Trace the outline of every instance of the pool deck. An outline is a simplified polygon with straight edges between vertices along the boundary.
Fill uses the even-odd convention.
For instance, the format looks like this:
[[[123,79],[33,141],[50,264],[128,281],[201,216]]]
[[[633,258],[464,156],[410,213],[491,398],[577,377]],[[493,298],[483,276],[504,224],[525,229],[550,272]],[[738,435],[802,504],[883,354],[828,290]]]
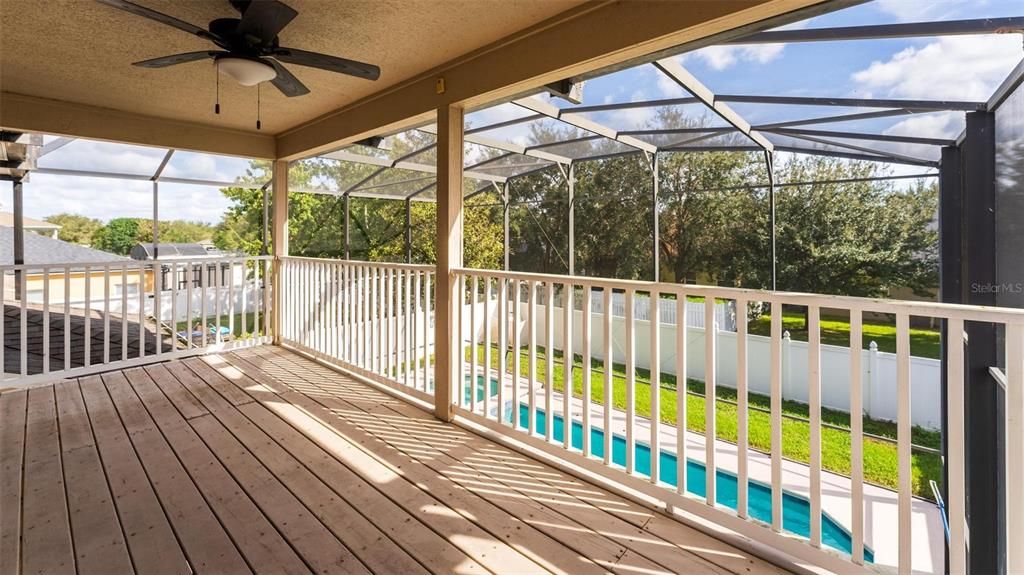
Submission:
[[[874,554],[874,566],[895,570],[898,560],[898,494],[892,490],[864,483],[864,543]],[[941,573],[944,569],[944,529],[940,512],[936,504],[914,497],[912,512],[912,564],[914,573]],[[851,478],[822,470],[821,479],[821,503],[823,512],[849,531],[852,523]],[[783,459],[782,489],[809,499],[810,469],[807,465]],[[770,455],[750,449],[748,459],[748,478],[771,486],[771,460]],[[722,440],[715,440],[715,468],[736,473],[738,466],[738,449],[736,445]],[[687,431],[686,458],[705,464],[705,435]],[[662,449],[676,452],[676,428],[662,423],[659,434]],[[637,414],[635,421],[635,439],[646,444],[650,441],[650,420]],[[626,431],[626,413],[617,409],[612,412],[612,432],[624,436]],[[601,404],[591,403],[591,424],[596,428],[603,426],[604,408]],[[560,415],[564,412],[562,393],[552,391],[553,414]],[[583,403],[580,398],[573,398],[571,407],[572,419],[582,421]],[[544,387],[539,381],[533,390],[537,409],[544,409]],[[528,397],[528,379],[520,378],[520,396],[524,402]],[[511,400],[511,384],[506,384],[504,391],[505,400]],[[491,377],[498,377],[498,373],[492,370]],[[482,414],[482,405],[478,402],[478,409]],[[492,414],[496,402],[491,403]]]

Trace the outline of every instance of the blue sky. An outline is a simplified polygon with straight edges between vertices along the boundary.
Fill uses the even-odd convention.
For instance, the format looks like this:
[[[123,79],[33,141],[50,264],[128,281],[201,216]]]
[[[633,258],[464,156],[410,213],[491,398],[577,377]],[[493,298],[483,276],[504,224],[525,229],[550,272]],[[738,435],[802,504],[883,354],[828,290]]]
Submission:
[[[1024,42],[1019,34],[1001,35],[746,46],[711,47],[680,56],[680,62],[714,92],[741,94],[975,100],[985,100],[1024,55]],[[151,185],[145,182],[36,174],[26,186],[26,214],[38,218],[58,212],[72,212],[105,220],[119,216],[151,216]],[[824,27],[1024,15],[1024,0],[878,0],[794,24],[789,27]],[[42,166],[148,174],[159,164],[163,150],[94,142],[78,141],[40,160]],[[588,81],[584,88],[585,104],[634,101],[686,95],[651,66],[646,65]],[[216,188],[166,183],[161,184],[161,217],[217,222],[227,205]],[[956,137],[963,125],[963,113],[934,113],[818,127],[934,137]],[[164,174],[171,176],[231,181],[245,172],[245,159],[178,152]],[[732,107],[752,123],[837,114],[849,109],[736,104]],[[653,112],[640,109],[588,116],[619,130],[642,128]],[[474,126],[523,114],[508,104],[469,115]],[[523,143],[527,133],[525,126],[491,132],[488,136]],[[10,185],[0,186],[0,210],[10,210]],[[920,173],[919,167],[893,167],[893,173]],[[919,148],[892,146],[893,151],[923,153]],[[705,114],[699,106],[692,106],[693,114]]]

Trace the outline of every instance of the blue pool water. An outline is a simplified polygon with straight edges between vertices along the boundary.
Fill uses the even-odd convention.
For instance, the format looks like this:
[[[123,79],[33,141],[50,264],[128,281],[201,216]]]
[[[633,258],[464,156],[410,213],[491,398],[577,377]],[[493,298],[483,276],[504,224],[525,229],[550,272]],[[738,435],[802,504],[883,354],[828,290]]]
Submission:
[[[800,496],[783,492],[783,530],[806,537],[810,535],[810,505],[808,500]],[[772,496],[770,486],[748,479],[748,516],[770,524],[772,517]],[[822,514],[822,544],[850,554],[852,547],[851,535],[827,515]],[[716,473],[716,503],[737,509],[738,478],[733,474],[720,469]],[[706,474],[704,465],[688,459],[686,477],[686,490],[699,497],[706,497]],[[678,484],[676,454],[662,449],[659,454],[659,480],[674,487]],[[647,444],[636,442],[634,460],[636,472],[650,477],[651,451]],[[626,439],[617,434],[612,434],[612,462],[624,467],[626,463]],[[599,458],[604,458],[604,430],[592,427],[590,444],[593,455]],[[577,421],[572,421],[570,442],[573,448],[582,450],[583,440],[583,425]],[[556,414],[553,418],[552,438],[558,442],[563,442],[565,430],[563,418]],[[546,435],[546,418],[543,410],[535,409],[535,432],[539,435]],[[528,405],[519,404],[519,427],[526,431],[529,418]],[[478,402],[483,402],[484,388],[481,380],[476,388]],[[491,396],[497,395],[498,381],[491,379],[490,384]],[[873,562],[873,553],[865,548],[865,561]],[[471,398],[470,390],[467,385],[464,396],[467,406]],[[511,413],[505,417],[511,422]]]

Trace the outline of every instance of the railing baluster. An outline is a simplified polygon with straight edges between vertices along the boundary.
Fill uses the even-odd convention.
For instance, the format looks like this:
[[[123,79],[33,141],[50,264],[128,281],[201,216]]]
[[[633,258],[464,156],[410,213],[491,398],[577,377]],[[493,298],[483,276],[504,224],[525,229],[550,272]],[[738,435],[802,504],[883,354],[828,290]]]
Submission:
[[[512,332],[513,336],[512,351],[512,385],[511,424],[513,429],[520,429],[520,388],[521,358],[520,354],[521,342],[520,322],[521,318],[521,281],[514,278],[511,283],[513,296],[512,311]]]
[[[202,334],[201,339],[203,349],[208,348],[208,333],[209,331],[207,323],[208,322],[207,285],[209,282],[209,272],[208,267],[205,261],[201,261],[199,266],[201,270],[200,275],[200,284],[201,300],[200,304],[201,314],[201,330]]]
[[[735,304],[737,355],[737,508],[738,517],[747,518],[748,514],[748,452],[749,448],[748,431],[748,383],[747,362],[748,358],[747,347],[747,302],[743,299],[736,299]]]
[[[544,397],[545,433],[545,438],[547,442],[552,442],[554,422],[553,415],[554,356],[553,352],[554,336],[554,284],[546,281],[545,288],[546,304],[545,327],[545,393]]]
[[[71,322],[70,318],[71,314],[70,307],[70,276],[71,270],[70,266],[64,266],[62,269],[64,281],[64,360],[65,371],[71,369]],[[122,336],[125,340],[126,329],[123,329]],[[127,311],[121,315],[126,319]],[[126,353],[122,358],[126,358]]]
[[[498,277],[497,281],[498,293],[498,308],[499,312],[497,326],[499,331],[498,354],[498,382],[497,405],[497,421],[503,425],[505,421],[504,412],[505,391],[504,391],[506,382],[508,342],[508,286],[506,280]]]
[[[91,295],[92,273],[89,265],[84,266],[85,290],[84,329],[83,352],[83,366],[87,367],[91,365],[91,313],[92,309],[91,300]],[[24,288],[25,283],[23,280],[22,285],[22,307],[23,317],[25,314],[24,303],[25,305]],[[23,337],[27,328],[23,325],[22,331]],[[140,320],[140,329],[143,324]],[[23,354],[25,352],[23,344]]]
[[[6,363],[5,353],[6,345],[6,337],[5,333],[7,320],[7,310],[5,302],[4,304],[6,270],[0,269],[0,381],[6,379],[5,369]],[[68,292],[65,287],[64,294],[65,306],[67,301]],[[69,330],[65,329],[65,337],[69,337]],[[66,282],[68,274],[65,269],[64,276]],[[65,362],[67,362],[67,351],[65,351]],[[65,308],[65,320],[68,316],[67,311]]]
[[[48,267],[43,267],[42,271],[43,279],[43,322],[42,326],[43,334],[43,354],[42,373],[49,373],[50,369],[51,356],[50,347],[50,316],[49,312],[50,306],[50,275]],[[2,334],[0,334],[0,348],[4,345]],[[2,306],[2,289],[0,289],[0,306]],[[0,373],[2,373],[2,358],[0,358]],[[0,316],[0,322],[4,321],[4,317]]]
[[[821,505],[821,383],[820,310],[818,306],[810,305],[808,309],[808,382],[809,416],[810,512],[810,541],[813,546],[820,547],[822,534]]]
[[[120,360],[128,360],[128,299],[127,280],[128,276],[127,272],[128,268],[127,263],[122,264],[122,289],[121,312],[121,353]],[[65,325],[66,329],[69,324],[68,309],[69,294],[68,289],[69,284],[67,274],[65,272]],[[67,349],[70,350],[70,337],[68,333],[65,333]],[[70,367],[66,362],[66,369]]]
[[[911,413],[909,315],[904,312],[896,314],[897,374],[897,437],[898,473],[898,570],[901,575],[911,573],[912,542],[911,533],[912,478],[911,459]]]
[[[591,417],[592,413],[591,364],[591,346],[592,338],[591,334],[592,314],[592,290],[590,285],[586,283],[583,287],[582,298],[582,343],[582,370],[581,374],[582,380],[582,426],[583,430],[582,449],[584,456],[590,457],[592,451],[591,440],[592,426]]]
[[[194,315],[193,291],[194,273],[194,267],[191,261],[185,261],[186,273],[185,274],[186,278],[187,316],[185,332],[186,330],[188,344],[187,347],[191,348],[194,343],[194,331],[192,322]],[[139,290],[142,290],[142,280],[140,276]]]
[[[422,290],[422,272],[416,271],[414,281],[414,287],[412,295],[413,304],[413,342],[414,354],[413,363],[414,367],[413,371],[414,385],[414,389],[421,389],[420,348],[420,336],[421,332],[420,325],[421,321],[420,317],[422,312],[421,305],[420,294]],[[426,390],[426,382],[422,382],[422,389]]]
[[[613,344],[612,337],[613,315],[612,311],[613,289],[606,286],[603,290],[603,335],[604,357],[603,369],[604,373],[603,405],[603,457],[605,465],[610,465],[612,461],[613,434],[612,427],[613,391],[614,387],[613,366]]]
[[[566,282],[563,286],[563,388],[562,396],[563,412],[563,447],[567,449],[571,448],[572,424],[572,407],[574,388],[573,365],[574,361],[573,344],[573,331],[574,285]]]
[[[222,308],[222,263],[218,260],[214,265],[214,288],[215,300],[214,304],[215,310],[215,334],[214,343],[219,345],[222,341],[221,324]],[[157,269],[154,264],[154,271]]]
[[[404,275],[404,345],[405,349],[404,360],[404,371],[403,382],[406,387],[410,385],[411,368],[413,359],[412,333],[411,328],[414,324],[412,314],[412,276],[414,272],[411,270],[407,270]]]
[[[538,285],[537,281],[529,280],[528,285],[528,355],[528,417],[527,426],[529,435],[534,436],[536,432],[536,386],[537,374],[536,370],[537,346],[537,323],[536,312]]]
[[[172,332],[171,339],[171,352],[177,351],[179,344],[178,340],[177,315],[177,305],[178,283],[177,262],[171,261],[169,264],[169,275],[171,283],[170,289],[171,293],[171,303],[170,320],[169,324]],[[124,280],[124,276],[122,274],[122,293],[124,293],[127,287]],[[124,314],[124,309],[122,306],[122,317]]]
[[[425,389],[428,393],[431,392],[430,349],[430,340],[432,333],[430,317],[431,303],[431,284],[432,272],[426,272],[424,275],[424,323],[423,328],[424,348],[424,361],[423,374]],[[435,387],[438,382],[434,382]]]
[[[103,364],[110,363],[110,301],[109,297],[110,289],[110,269],[109,265],[103,265],[103,272],[104,295],[103,308]]]
[[[470,367],[471,395],[470,406],[472,412],[477,413],[478,363],[478,355],[481,350],[478,349],[477,328],[477,300],[479,285],[478,278],[475,274],[472,278],[472,288],[470,303],[470,342],[471,350]]]
[[[770,399],[771,459],[772,515],[771,526],[774,531],[781,532],[782,528],[782,504],[783,500],[782,483],[782,383],[781,379],[782,375],[781,365],[782,359],[782,305],[781,300],[772,300],[770,314],[771,373],[770,378]]]
[[[162,311],[161,307],[162,301],[163,282],[162,269],[159,263],[154,262],[153,266],[154,280],[154,294],[153,312],[155,328],[154,332],[155,352],[158,356],[162,354]],[[109,268],[105,268],[105,277],[109,277]],[[109,289],[104,291],[109,292]]]
[[[491,347],[491,328],[492,324],[491,315],[491,277],[483,276],[484,302],[483,312],[484,328],[483,336],[484,342],[484,355],[482,367],[483,386],[484,390],[483,397],[483,413],[485,417],[490,417],[491,395],[491,360],[492,356]]]
[[[631,288],[625,291],[625,304],[626,354],[625,358],[626,378],[626,468],[627,474],[633,474],[635,470],[635,451],[636,447],[635,426],[635,414],[636,410],[635,399],[636,371],[635,296],[635,291]]]
[[[685,495],[687,488],[687,416],[688,412],[687,348],[687,297],[685,293],[678,293],[676,303],[676,404],[676,459],[677,493]]]
[[[711,506],[715,506],[716,498],[716,481],[717,473],[715,457],[716,439],[716,400],[717,396],[716,381],[717,370],[716,355],[715,298],[706,295],[704,303],[705,307],[705,366],[705,398],[705,463],[706,503]]]
[[[660,384],[660,293],[653,290],[649,293],[650,354],[650,418],[649,422],[650,428],[650,481],[656,485],[660,479],[660,407],[661,403]]]
[[[860,309],[850,309],[850,321],[849,347],[850,369],[851,474],[851,555],[854,562],[861,565],[864,561],[864,515],[863,492],[863,419],[862,364],[862,314]],[[948,448],[953,449],[951,442]],[[952,386],[949,392],[953,393]]]
[[[27,337],[28,328],[27,293],[27,283],[28,269],[22,265],[20,271],[15,271],[16,287],[20,300],[20,374],[25,377],[28,373],[28,355],[27,350],[28,346]],[[88,272],[87,274],[86,292],[88,295]],[[86,336],[88,339],[88,323],[86,323]],[[88,352],[88,345],[85,350]]]

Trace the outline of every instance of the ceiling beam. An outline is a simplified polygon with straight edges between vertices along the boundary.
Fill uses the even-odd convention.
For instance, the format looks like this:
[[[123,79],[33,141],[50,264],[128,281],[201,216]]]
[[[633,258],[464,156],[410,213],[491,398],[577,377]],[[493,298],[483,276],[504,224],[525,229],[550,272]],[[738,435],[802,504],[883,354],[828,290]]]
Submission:
[[[722,102],[717,100],[715,94],[673,58],[665,58],[654,63],[655,67],[673,81],[692,94],[725,121],[734,127],[767,152],[772,152],[773,144],[728,106]]]
[[[766,31],[738,38],[724,44],[797,43],[804,42],[860,40],[874,40],[881,39],[993,34],[1002,29],[1024,29],[1024,17],[1001,17],[993,18],[892,24]]]
[[[257,159],[274,159],[276,152],[274,136],[180,121],[126,113],[110,109],[10,93],[3,91],[0,95],[0,127],[25,132],[40,133],[157,147],[227,155]]]

